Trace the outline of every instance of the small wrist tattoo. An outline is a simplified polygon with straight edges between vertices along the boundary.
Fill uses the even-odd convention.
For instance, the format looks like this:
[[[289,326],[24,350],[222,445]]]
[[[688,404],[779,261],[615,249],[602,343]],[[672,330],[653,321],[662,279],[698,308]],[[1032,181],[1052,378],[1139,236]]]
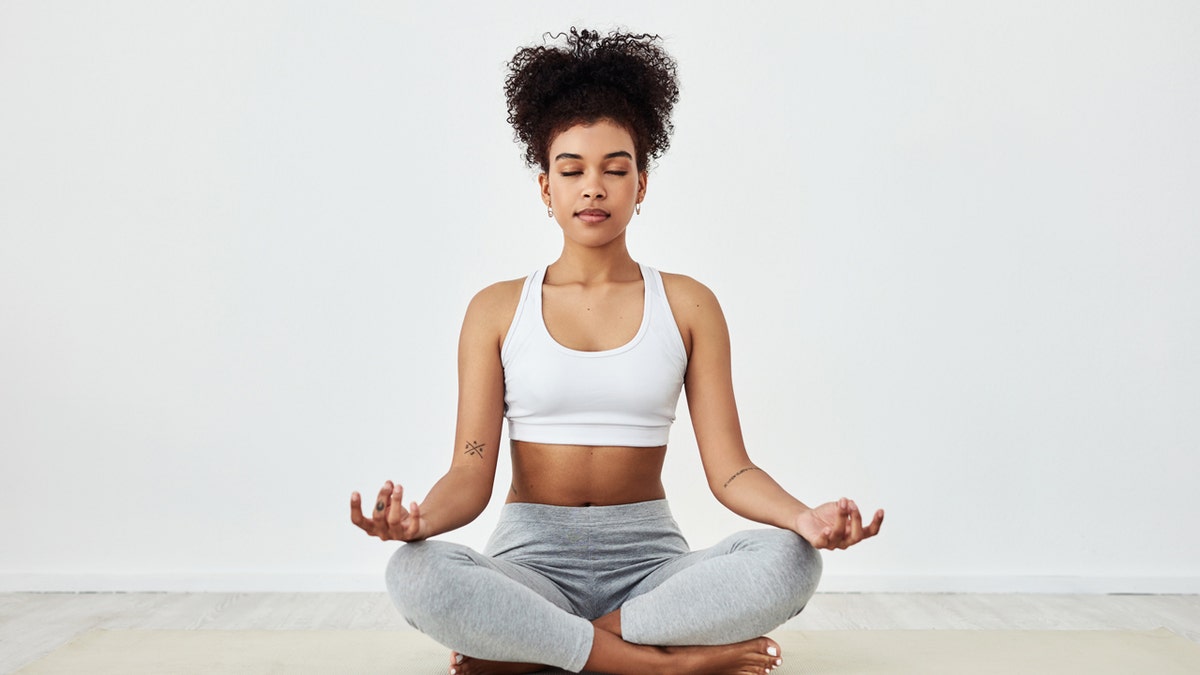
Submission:
[[[731,476],[724,484],[723,487],[728,487],[736,478],[740,476],[744,473],[751,471],[762,471],[757,467],[752,466],[741,469]]]
[[[482,458],[484,454],[484,450],[487,445],[472,441],[467,443],[465,447],[466,447],[464,454],[474,455]]]

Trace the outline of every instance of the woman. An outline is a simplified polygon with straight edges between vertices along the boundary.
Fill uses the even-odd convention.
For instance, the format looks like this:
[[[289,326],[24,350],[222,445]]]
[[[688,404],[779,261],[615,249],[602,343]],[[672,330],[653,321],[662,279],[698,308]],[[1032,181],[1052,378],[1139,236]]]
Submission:
[[[651,36],[571,30],[563,45],[523,48],[514,56],[506,86],[510,117],[530,165],[540,166],[540,195],[565,240],[558,260],[528,277],[494,284],[475,295],[468,308],[460,339],[458,420],[451,468],[420,504],[403,505],[403,487],[386,482],[369,517],[363,514],[359,493],[351,495],[352,521],[374,537],[405,542],[388,563],[387,584],[394,601],[411,625],[452,648],[450,674],[534,672],[548,666],[611,673],[766,673],[783,662],[778,643],[762,635],[800,612],[820,580],[819,549],[845,548],[879,532],[882,510],[865,526],[854,502],[844,499],[809,509],[750,461],[743,442],[732,389],[728,332],[720,307],[709,289],[685,275],[662,274],[633,260],[626,246],[626,231],[646,195],[648,162],[667,150],[677,89],[674,62]],[[681,388],[685,388],[708,485],[718,500],[735,513],[774,528],[737,533],[709,550],[690,552],[667,507],[661,476],[668,434]],[[499,524],[483,553],[455,544],[429,539],[475,520],[490,501],[503,417],[508,419],[514,475]]]

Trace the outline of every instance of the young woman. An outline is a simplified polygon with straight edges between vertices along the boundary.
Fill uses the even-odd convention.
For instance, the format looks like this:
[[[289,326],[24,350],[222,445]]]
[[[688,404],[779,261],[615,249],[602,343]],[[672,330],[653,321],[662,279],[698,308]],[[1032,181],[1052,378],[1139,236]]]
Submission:
[[[882,510],[865,527],[855,502],[845,498],[810,509],[750,461],[743,443],[731,380],[729,335],[720,307],[710,289],[686,276],[661,273],[632,259],[625,235],[646,194],[649,162],[669,146],[671,110],[678,98],[674,62],[651,36],[571,30],[563,44],[520,49],[512,61],[506,87],[510,118],[530,164],[540,166],[540,196],[564,237],[559,259],[525,278],[497,283],[479,292],[468,307],[460,338],[458,419],[451,468],[421,502],[404,507],[402,486],[386,482],[367,516],[358,493],[351,495],[351,521],[374,537],[405,542],[388,563],[386,581],[391,597],[410,624],[451,648],[450,674],[529,673],[552,665],[572,672],[762,674],[783,663],[778,643],[762,635],[799,613],[816,589],[822,565],[817,549],[843,549],[879,532]],[[733,534],[712,549],[691,552],[670,513],[660,476],[680,389],[685,388],[707,483],[719,502],[743,517],[774,527]],[[483,511],[491,498],[503,418],[508,418],[514,476],[499,523],[484,552],[430,538],[469,523]]]

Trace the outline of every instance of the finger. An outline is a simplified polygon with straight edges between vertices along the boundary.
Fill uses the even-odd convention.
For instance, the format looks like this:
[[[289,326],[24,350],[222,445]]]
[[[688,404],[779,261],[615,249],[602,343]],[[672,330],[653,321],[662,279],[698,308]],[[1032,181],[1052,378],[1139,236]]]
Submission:
[[[842,549],[846,548],[855,543],[854,532],[854,518],[857,511],[857,507],[853,500],[844,497],[845,507],[845,523],[842,544]]]
[[[880,530],[883,521],[884,511],[881,509],[875,513],[871,523],[866,527],[864,537],[868,537],[875,536]]]
[[[392,481],[388,480],[381,489],[374,506],[372,517],[377,527],[385,526],[386,510],[390,503],[390,496],[394,488]]]
[[[410,504],[409,519],[405,532],[406,539],[411,539],[417,535],[420,529],[420,512],[419,505],[415,501]]]
[[[863,539],[863,530],[861,513],[855,503],[852,500],[850,503],[851,509],[848,540],[848,545],[855,543]]]
[[[351,498],[351,522],[368,533],[374,535],[373,522],[364,518],[361,506],[361,498],[358,492],[353,492]]]
[[[403,490],[402,486],[396,485],[389,496],[389,500],[390,504],[386,511],[386,521],[390,529],[395,529],[402,524],[407,514],[404,509],[402,500]]]
[[[814,543],[814,546],[818,548],[830,549],[834,548],[831,543],[833,528],[826,527],[822,532],[822,536],[819,538],[818,543]]]
[[[831,547],[845,548],[841,545],[847,535],[848,513],[848,508],[844,497],[839,503],[831,529],[830,540]]]

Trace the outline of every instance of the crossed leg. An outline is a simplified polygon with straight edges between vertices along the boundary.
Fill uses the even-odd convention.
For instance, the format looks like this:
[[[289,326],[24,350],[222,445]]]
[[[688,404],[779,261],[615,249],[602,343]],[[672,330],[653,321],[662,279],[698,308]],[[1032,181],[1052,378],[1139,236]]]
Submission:
[[[633,614],[624,627],[620,608],[590,622],[590,644],[586,644],[586,662],[572,661],[573,665],[607,673],[665,673],[762,674],[781,663],[780,645],[766,637],[754,637],[774,628],[799,612],[814,591],[822,569],[819,554],[795,534],[779,530],[760,530],[737,533],[709,549],[685,554],[663,565],[632,588],[624,606]],[[448,670],[456,675],[532,673],[546,668],[543,664],[475,658],[454,652]],[[550,584],[540,588],[535,580],[524,579],[525,583],[542,595],[537,602],[527,597],[518,599],[523,603],[549,602],[559,608],[552,613],[569,612],[569,602]],[[481,557],[502,567],[506,565],[459,546],[472,557]],[[523,632],[544,630],[536,624],[528,624]],[[503,640],[521,642],[511,634]]]
[[[779,645],[769,638],[762,637],[728,645],[671,647],[656,647],[632,644],[623,640],[620,634],[620,609],[592,621],[595,632],[591,653],[584,667],[587,671],[610,673],[617,675],[640,675],[646,673],[716,675],[764,675],[783,663]],[[547,665],[491,661],[466,657],[452,651],[449,673],[453,675],[518,675],[546,670]]]

